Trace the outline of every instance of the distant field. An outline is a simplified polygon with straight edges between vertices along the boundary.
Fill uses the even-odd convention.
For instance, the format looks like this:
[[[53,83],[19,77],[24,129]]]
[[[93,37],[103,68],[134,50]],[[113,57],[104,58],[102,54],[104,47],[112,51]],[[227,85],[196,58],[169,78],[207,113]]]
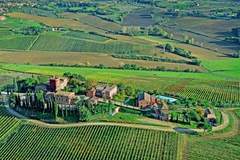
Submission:
[[[20,19],[20,17],[12,18],[14,17],[9,17],[7,16],[5,20],[0,22],[0,29],[14,29],[28,27],[32,26],[39,27],[42,25],[38,23],[31,19]]]
[[[40,36],[34,45],[33,44],[32,50],[49,51],[62,51],[83,52],[90,52],[111,53],[135,53],[150,54],[155,52],[155,48],[153,46],[143,45],[137,45],[121,41],[113,40],[112,40],[105,42],[99,42],[91,40],[85,40],[74,38],[61,36],[60,34],[54,33],[47,33],[40,35]]]
[[[22,13],[9,13],[8,15],[15,18],[19,18],[29,20],[31,20],[45,24],[49,26],[56,27],[64,27],[74,29],[76,30],[87,31],[91,32],[92,31],[103,33],[104,31],[95,27],[94,27],[81,23],[78,21],[70,19],[51,18],[50,17],[36,16],[28,14]]]
[[[30,125],[23,125],[19,131],[10,137],[12,138],[0,145],[0,159],[38,159],[40,160],[53,159],[57,157],[61,159],[107,159],[111,160],[132,159],[156,159],[173,160],[178,158],[178,147],[179,135],[175,133],[130,128],[109,126],[92,126],[73,128],[42,128]]]
[[[67,18],[77,20],[82,23],[90,26],[98,28],[104,30],[113,32],[120,31],[122,27],[119,24],[104,20],[95,16],[90,15],[82,13],[75,13],[77,14],[71,13],[63,13],[59,15],[64,16],[62,17]]]
[[[222,57],[222,55],[216,52],[202,48],[186,44],[178,42],[173,40],[165,39],[159,37],[147,36],[141,36],[137,38],[151,41],[152,42],[159,44],[164,44],[168,43],[171,44],[176,47],[182,48],[186,50],[191,51],[193,56],[198,57],[200,59],[207,60],[212,59],[221,59]]]
[[[73,65],[78,64],[83,65],[94,66],[102,64],[109,67],[119,67],[124,65],[125,64],[136,64],[136,65],[148,68],[165,67],[165,68],[175,70],[175,69],[182,70],[189,69],[193,70],[204,71],[202,67],[197,66],[178,63],[159,62],[151,61],[137,60],[123,59],[113,58],[111,55],[102,53],[101,54],[97,53],[72,52],[48,52],[32,51],[26,52],[28,51],[16,52],[4,51],[0,51],[0,62],[14,63],[21,64],[28,64],[26,63],[35,64],[64,64]]]
[[[216,49],[221,52],[227,53],[231,52],[235,52],[236,50],[240,49],[239,45],[230,42],[224,41],[226,36],[232,35],[231,34],[232,27],[233,28],[239,27],[240,23],[238,19],[227,20],[221,19],[215,19],[196,17],[182,17],[180,18],[173,18],[167,23],[168,27],[167,28],[171,30],[174,34],[183,38],[183,35],[188,35],[189,37],[193,37],[197,41],[203,43],[205,47],[210,47],[208,48]],[[212,5],[215,6],[215,4]],[[224,4],[225,6],[225,1]],[[232,3],[234,2],[229,2]],[[216,4],[219,5],[221,4]]]
[[[84,32],[70,31],[65,33],[64,33],[61,35],[66,36],[76,38],[95,41],[102,42],[104,42],[110,39],[108,38],[107,37],[95,34],[92,34]]]
[[[240,69],[240,59],[234,58],[226,58],[222,60],[205,60],[203,61],[203,65],[208,69],[213,72],[221,71],[225,72],[223,71],[239,71]]]
[[[37,36],[7,36],[9,37],[4,37],[0,38],[0,48],[3,49],[8,49],[25,50],[29,48],[29,47],[32,43],[36,37]]]
[[[123,25],[132,26],[147,26],[154,25],[155,23],[155,22],[151,14],[153,13],[151,13],[153,9],[151,8],[144,8],[142,9],[137,9],[133,11],[129,14],[123,18],[123,22],[122,23]]]

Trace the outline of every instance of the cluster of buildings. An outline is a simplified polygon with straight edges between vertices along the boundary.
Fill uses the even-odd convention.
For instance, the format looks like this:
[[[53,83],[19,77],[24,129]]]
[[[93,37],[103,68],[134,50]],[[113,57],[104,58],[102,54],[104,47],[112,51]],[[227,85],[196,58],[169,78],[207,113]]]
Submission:
[[[66,78],[60,78],[54,77],[50,79],[49,80],[48,91],[46,94],[46,99],[49,99],[54,98],[56,102],[56,103],[66,105],[73,105],[77,101],[78,97],[74,92],[69,92],[63,91],[66,86],[67,88],[68,83],[68,79]],[[117,90],[117,86],[101,85],[97,85],[99,86],[93,87],[87,91],[86,95],[87,97],[85,98],[90,98],[90,100],[95,102],[96,103],[97,103],[99,98],[109,99],[113,99],[113,96],[117,94],[118,88]]]
[[[69,79],[65,78],[54,77],[49,79],[49,84],[47,86],[47,90],[46,97],[44,97],[48,100],[54,99],[56,102],[56,103],[64,105],[71,105],[75,103],[77,99],[77,97],[74,92],[70,92],[62,91],[67,85],[68,84],[68,80]]]
[[[143,111],[148,112],[155,118],[162,120],[169,120],[169,108],[166,102],[160,99],[155,96],[149,94],[145,92],[140,92],[142,93],[139,93],[136,99],[136,106],[142,109]]]

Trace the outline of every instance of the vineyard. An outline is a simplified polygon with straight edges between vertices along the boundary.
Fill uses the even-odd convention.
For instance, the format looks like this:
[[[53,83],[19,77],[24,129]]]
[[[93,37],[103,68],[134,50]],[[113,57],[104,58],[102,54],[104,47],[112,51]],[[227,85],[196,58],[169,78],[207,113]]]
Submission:
[[[10,49],[25,50],[30,46],[36,37],[34,36],[2,36],[5,38],[1,38],[0,36],[0,48],[3,49]]]
[[[118,159],[116,160],[125,159],[155,159],[170,160],[177,159],[178,155],[178,146],[180,139],[179,134],[167,132],[122,127],[110,126],[88,126],[76,128],[42,128],[32,125],[23,125],[19,130],[19,132],[14,134],[8,141],[0,146],[0,159],[37,159],[41,160],[48,159],[53,159],[57,157],[60,159],[107,159],[111,160]]]
[[[75,38],[87,40],[90,40],[100,42],[104,42],[108,40],[110,38],[107,38],[103,36],[95,34],[92,34],[84,32],[70,31],[63,34],[63,36],[65,36]]]
[[[125,42],[119,41],[110,41],[106,43],[101,43],[96,41],[90,40],[83,40],[75,38],[61,36],[57,34],[50,33],[46,33],[46,34],[41,35],[35,44],[32,49],[34,50],[51,51],[63,51],[84,52],[90,52],[111,53],[146,53],[155,51],[155,48],[151,46],[137,45]]]
[[[205,159],[212,160],[220,159],[223,160],[238,160],[240,156],[240,151],[239,153],[240,145],[240,137],[239,135],[234,137],[222,140],[218,140],[200,139],[199,140],[191,139],[188,148],[187,159],[192,160],[207,160]],[[224,151],[223,149],[224,147]]]
[[[14,117],[8,114],[6,110],[4,109],[6,108],[0,107],[0,127],[1,125],[0,130],[0,140],[2,140],[4,138],[12,131],[18,126],[19,126],[20,122],[21,121],[19,121]]]
[[[240,100],[240,82],[228,81],[199,81],[187,80],[189,81],[184,81],[184,83],[177,84],[168,88],[167,91],[174,94],[184,97],[190,97],[199,100],[205,100],[213,102],[218,102],[231,103],[238,104]]]

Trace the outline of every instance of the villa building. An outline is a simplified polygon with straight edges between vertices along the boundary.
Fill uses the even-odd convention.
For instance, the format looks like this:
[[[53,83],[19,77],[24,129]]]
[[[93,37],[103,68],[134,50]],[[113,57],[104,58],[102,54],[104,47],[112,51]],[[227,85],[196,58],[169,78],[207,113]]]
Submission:
[[[66,78],[61,78],[53,77],[55,78],[51,78],[49,81],[49,88],[51,92],[55,92],[59,91],[63,89],[67,86],[68,82],[68,79]]]
[[[86,95],[91,98],[96,97],[109,99],[113,99],[113,96],[117,94],[118,89],[117,86],[113,85],[115,86],[101,85],[97,85],[99,86],[94,87],[89,90],[88,90]]]
[[[157,103],[157,99],[153,96],[152,96],[149,94],[145,92],[140,92],[142,93],[139,93],[137,97],[136,106],[141,108],[145,108],[149,106],[153,105]]]

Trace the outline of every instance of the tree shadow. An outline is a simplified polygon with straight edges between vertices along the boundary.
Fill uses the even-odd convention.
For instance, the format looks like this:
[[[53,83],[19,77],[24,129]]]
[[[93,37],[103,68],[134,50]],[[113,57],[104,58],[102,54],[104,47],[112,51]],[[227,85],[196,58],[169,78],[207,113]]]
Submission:
[[[198,135],[198,132],[197,132],[193,130],[188,128],[177,127],[173,129],[175,130],[175,131],[179,133],[191,135]]]

